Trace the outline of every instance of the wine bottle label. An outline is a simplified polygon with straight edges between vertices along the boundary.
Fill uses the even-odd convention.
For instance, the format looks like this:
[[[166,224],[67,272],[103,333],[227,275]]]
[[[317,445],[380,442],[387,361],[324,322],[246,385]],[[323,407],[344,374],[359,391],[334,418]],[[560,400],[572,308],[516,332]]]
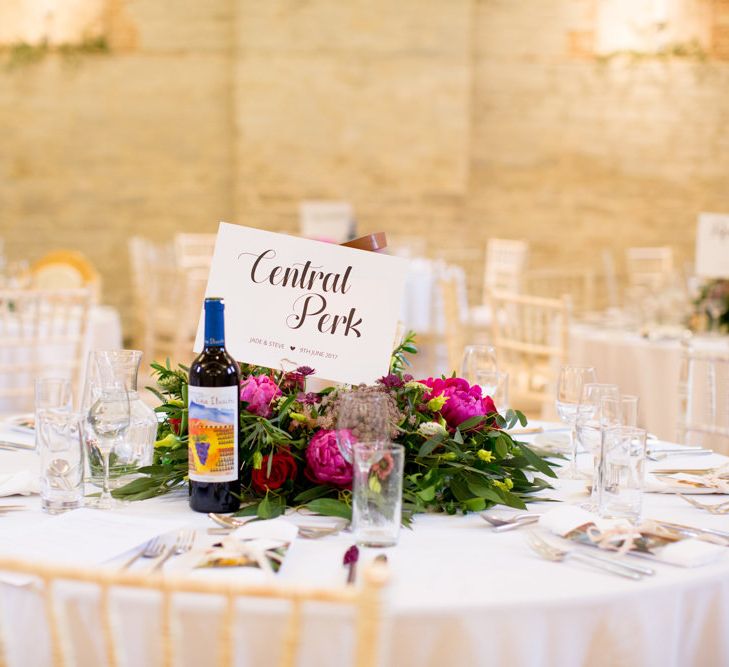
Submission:
[[[220,387],[206,387],[188,386],[189,420],[188,424],[189,440],[188,450],[189,470],[189,480],[201,482],[225,482],[237,480],[239,467],[238,458],[238,386]]]

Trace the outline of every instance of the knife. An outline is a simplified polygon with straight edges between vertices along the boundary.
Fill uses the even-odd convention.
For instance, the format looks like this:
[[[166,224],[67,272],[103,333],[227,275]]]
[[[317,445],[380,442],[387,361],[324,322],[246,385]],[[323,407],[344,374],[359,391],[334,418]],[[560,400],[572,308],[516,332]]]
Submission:
[[[674,530],[687,536],[694,537],[704,534],[717,536],[729,540],[729,532],[708,528],[703,528],[662,521],[652,520],[658,525],[666,528],[670,530]]]
[[[4,449],[23,450],[30,450],[35,449],[35,444],[29,445],[21,443],[6,441],[0,441],[0,448]]]

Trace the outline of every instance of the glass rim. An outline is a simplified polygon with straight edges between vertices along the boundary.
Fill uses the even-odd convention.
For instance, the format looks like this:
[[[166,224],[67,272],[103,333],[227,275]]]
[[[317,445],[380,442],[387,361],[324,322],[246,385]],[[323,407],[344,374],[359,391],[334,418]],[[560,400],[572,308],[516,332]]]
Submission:
[[[613,425],[609,426],[604,426],[605,431],[620,431],[622,435],[630,433],[638,435],[638,434],[642,434],[647,436],[648,430],[640,427],[620,425]]]
[[[375,449],[397,451],[404,451],[405,448],[403,444],[385,440],[361,440],[352,443],[352,450],[359,449]]]

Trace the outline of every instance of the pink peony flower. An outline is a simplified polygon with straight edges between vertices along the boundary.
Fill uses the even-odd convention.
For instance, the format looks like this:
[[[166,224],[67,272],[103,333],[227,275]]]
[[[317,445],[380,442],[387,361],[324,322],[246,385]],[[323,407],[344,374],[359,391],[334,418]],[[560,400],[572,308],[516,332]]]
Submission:
[[[483,397],[480,386],[471,386],[464,378],[429,378],[420,382],[430,387],[431,391],[425,395],[423,399],[426,403],[439,396],[443,396],[447,399],[439,411],[450,428],[454,429],[471,417],[495,413],[496,409],[492,398],[488,396]]]
[[[354,437],[350,430],[344,429],[339,431],[322,429],[313,436],[306,450],[306,456],[307,466],[304,472],[308,478],[316,483],[331,484],[340,488],[350,488],[354,471],[352,465],[344,459],[337,443],[337,434],[354,441]]]
[[[270,417],[272,413],[270,404],[272,400],[280,396],[282,392],[272,379],[266,375],[252,375],[241,381],[240,392],[240,400],[248,403],[246,410],[251,413],[264,417]]]

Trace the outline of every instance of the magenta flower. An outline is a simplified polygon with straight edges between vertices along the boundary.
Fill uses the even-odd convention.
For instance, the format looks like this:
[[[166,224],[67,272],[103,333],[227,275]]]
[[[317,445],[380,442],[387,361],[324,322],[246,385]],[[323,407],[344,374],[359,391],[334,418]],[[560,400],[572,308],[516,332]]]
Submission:
[[[252,375],[241,381],[240,392],[240,400],[248,404],[245,409],[249,412],[264,417],[270,417],[272,413],[271,402],[283,393],[270,377],[266,375]]]
[[[432,389],[422,398],[426,404],[433,399],[441,396],[447,399],[438,411],[443,417],[450,428],[454,429],[471,417],[495,413],[496,409],[492,398],[488,396],[483,397],[480,386],[472,386],[463,378],[430,378],[419,381]]]
[[[340,488],[350,488],[354,471],[352,465],[344,459],[337,443],[337,436],[346,437],[351,441],[355,439],[350,430],[344,429],[339,431],[323,429],[317,432],[310,441],[306,451],[307,466],[305,470],[306,476],[312,481],[323,484],[331,484]]]

